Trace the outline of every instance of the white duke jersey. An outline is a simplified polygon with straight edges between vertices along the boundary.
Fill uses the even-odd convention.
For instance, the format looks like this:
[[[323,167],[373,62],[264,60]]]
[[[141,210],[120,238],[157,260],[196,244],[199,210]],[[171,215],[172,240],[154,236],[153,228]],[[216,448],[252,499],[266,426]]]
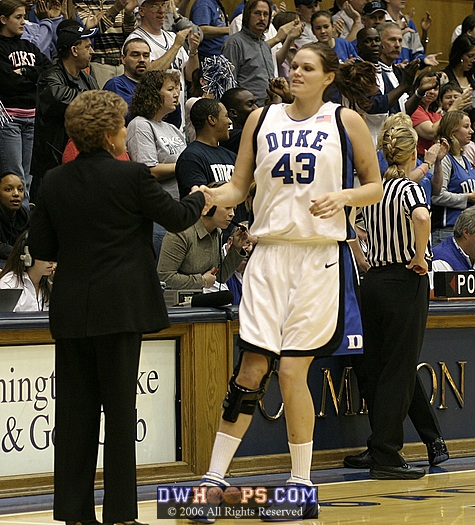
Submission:
[[[300,121],[293,120],[286,113],[287,104],[276,104],[269,106],[260,126],[258,124],[254,137],[254,145],[256,149],[256,166],[254,174],[256,185],[256,193],[253,205],[255,215],[251,233],[265,242],[299,242],[310,243],[328,240],[344,240],[354,238],[355,235],[349,221],[350,208],[346,208],[330,219],[323,219],[313,216],[309,211],[313,199],[323,194],[353,187],[353,155],[351,143],[343,127],[340,116],[341,106],[327,101],[311,118]]]

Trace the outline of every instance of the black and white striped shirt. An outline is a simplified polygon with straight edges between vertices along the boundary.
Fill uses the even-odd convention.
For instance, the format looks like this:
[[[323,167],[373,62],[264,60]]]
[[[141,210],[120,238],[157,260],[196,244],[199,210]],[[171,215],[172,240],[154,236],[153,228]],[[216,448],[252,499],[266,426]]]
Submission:
[[[367,258],[370,265],[374,267],[397,263],[408,264],[415,255],[415,236],[414,227],[411,217],[413,211],[418,207],[428,208],[423,189],[416,183],[406,178],[398,178],[383,181],[383,197],[380,202],[363,208],[364,215],[368,237],[368,247]],[[431,258],[429,245],[426,251],[426,259]]]

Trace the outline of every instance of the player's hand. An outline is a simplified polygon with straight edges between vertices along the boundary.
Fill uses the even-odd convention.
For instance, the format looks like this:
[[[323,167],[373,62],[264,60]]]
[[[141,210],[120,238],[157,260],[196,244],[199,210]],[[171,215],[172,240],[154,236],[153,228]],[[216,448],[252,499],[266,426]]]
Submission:
[[[198,186],[196,185],[191,188],[190,194],[192,194],[199,191],[203,193],[205,199],[205,203],[202,210],[202,215],[204,215],[210,210],[213,205],[212,194],[212,189],[204,185]]]
[[[320,196],[315,199],[311,200],[312,204],[309,209],[310,213],[316,217],[323,219],[331,218],[343,209],[346,204],[345,193],[341,190],[336,192],[331,192]]]

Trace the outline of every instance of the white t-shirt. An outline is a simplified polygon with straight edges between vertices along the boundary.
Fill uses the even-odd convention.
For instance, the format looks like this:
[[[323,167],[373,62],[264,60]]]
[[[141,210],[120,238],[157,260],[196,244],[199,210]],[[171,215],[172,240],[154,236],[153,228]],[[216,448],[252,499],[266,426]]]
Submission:
[[[35,287],[26,271],[23,274],[24,285],[23,286],[17,277],[13,272],[9,272],[0,279],[0,289],[21,289],[23,290],[13,312],[24,312],[45,311],[49,310],[49,306],[47,303],[43,305],[43,295],[40,289],[38,297],[36,293]]]
[[[181,153],[186,147],[185,135],[172,124],[162,121],[150,120],[140,116],[136,116],[129,124],[127,128],[127,137],[126,141],[128,153],[133,161],[140,162],[150,167],[154,167],[158,164],[171,163],[175,163]],[[163,188],[177,200],[179,200],[179,196],[178,187],[175,176],[160,181]]]

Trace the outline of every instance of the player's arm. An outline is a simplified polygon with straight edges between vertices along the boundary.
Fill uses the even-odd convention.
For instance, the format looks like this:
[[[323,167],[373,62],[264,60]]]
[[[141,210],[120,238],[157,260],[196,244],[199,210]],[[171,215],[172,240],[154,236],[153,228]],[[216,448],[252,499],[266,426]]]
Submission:
[[[382,197],[382,183],[375,148],[368,128],[360,116],[352,110],[343,107],[341,114],[341,118],[352,145],[353,151],[354,163],[361,186],[356,188],[346,189],[321,195],[311,202],[310,212],[314,215],[323,218],[330,218],[340,211],[344,206],[359,207],[366,206],[378,202]]]
[[[247,119],[242,133],[238,155],[236,161],[234,172],[230,182],[217,188],[212,188],[208,190],[211,194],[214,205],[221,206],[235,206],[243,202],[248,196],[250,186],[254,177],[255,158],[253,142],[253,137],[262,109],[261,107],[251,113]]]

